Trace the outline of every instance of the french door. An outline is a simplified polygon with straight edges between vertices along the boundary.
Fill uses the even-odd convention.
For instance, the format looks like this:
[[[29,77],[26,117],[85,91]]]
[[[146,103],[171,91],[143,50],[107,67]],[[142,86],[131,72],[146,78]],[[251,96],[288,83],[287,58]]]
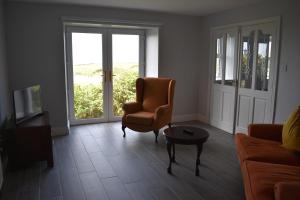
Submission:
[[[213,30],[212,35],[212,62],[213,74],[211,88],[210,123],[215,126],[230,133],[238,132],[242,132],[246,133],[248,125],[252,123],[273,123],[276,88],[277,67],[279,27],[278,20],[270,20],[270,21],[237,26],[230,28],[224,28]]]
[[[127,101],[135,101],[135,80],[139,77],[144,76],[144,33],[142,30],[120,29],[67,26],[65,34],[65,43],[67,75],[67,85],[69,116],[69,120],[71,124],[79,124],[105,122],[120,120],[122,113],[122,104]]]
[[[276,36],[276,26],[272,23],[267,23],[263,24],[243,27],[241,31],[240,55],[240,67],[239,76],[240,76],[238,92],[237,114],[236,131],[241,132],[247,132],[248,123],[272,123],[273,118],[275,95],[275,89],[276,85],[274,81],[277,72],[276,61]]]
[[[236,102],[235,97],[236,93],[237,71],[237,61],[238,33],[238,28],[232,28],[224,30],[215,32],[214,35],[213,52],[215,52],[215,59],[213,60],[214,72],[211,97],[212,101],[211,106],[211,124],[215,126],[228,132],[232,132],[234,126],[235,104]]]

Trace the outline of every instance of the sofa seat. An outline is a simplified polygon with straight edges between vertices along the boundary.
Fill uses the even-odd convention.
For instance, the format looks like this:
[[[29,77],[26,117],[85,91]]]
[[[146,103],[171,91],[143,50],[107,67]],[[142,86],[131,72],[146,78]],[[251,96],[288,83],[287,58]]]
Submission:
[[[254,161],[247,161],[247,160],[242,163],[241,167],[243,176],[244,183],[247,200],[272,200],[277,199],[278,196],[284,196],[283,192],[281,188],[280,195],[277,195],[276,186],[281,187],[280,185],[278,186],[278,183],[300,183],[300,166],[291,166],[278,164],[258,162]],[[293,194],[292,198],[287,199],[298,199],[300,193],[300,189],[299,185],[296,185],[298,188],[292,187],[290,188],[293,189]],[[286,188],[286,195],[292,195],[287,193],[292,190]],[[281,200],[286,200],[285,198]]]
[[[300,166],[300,155],[290,150],[288,150],[282,147],[280,142],[269,140],[261,139],[253,137],[250,137],[244,134],[236,134],[235,139],[236,144],[237,146],[237,150],[241,164],[244,160],[250,160],[264,162],[282,164],[297,166]]]
[[[141,112],[131,113],[133,114],[128,114],[126,117],[127,123],[136,124],[147,126],[151,126],[153,122],[154,118],[154,113],[150,112],[140,111]]]

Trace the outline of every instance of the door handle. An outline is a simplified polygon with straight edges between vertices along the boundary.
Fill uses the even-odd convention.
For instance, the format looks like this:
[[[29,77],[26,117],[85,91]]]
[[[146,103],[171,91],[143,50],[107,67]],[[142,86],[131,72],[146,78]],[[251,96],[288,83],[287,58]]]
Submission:
[[[113,72],[110,70],[108,72],[108,81],[111,82],[112,82],[112,80],[113,76],[117,76],[111,73]]]
[[[104,82],[106,82],[107,81],[107,77],[106,73],[108,72],[104,71],[103,70],[103,74],[101,75],[103,78]]]

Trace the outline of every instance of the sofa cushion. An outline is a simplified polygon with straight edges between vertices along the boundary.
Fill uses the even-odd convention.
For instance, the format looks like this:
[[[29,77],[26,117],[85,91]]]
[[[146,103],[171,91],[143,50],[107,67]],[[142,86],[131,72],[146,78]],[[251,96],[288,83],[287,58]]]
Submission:
[[[283,127],[282,138],[282,142],[284,147],[288,149],[294,150],[300,152],[300,105],[290,116],[286,122]]]
[[[150,112],[140,111],[141,112],[137,112],[132,114],[128,114],[126,117],[127,123],[138,124],[140,125],[151,126],[153,122],[154,117],[154,113]]]
[[[245,189],[247,200],[274,200],[274,187],[276,183],[281,182],[290,182],[288,181],[295,182],[300,182],[300,167],[277,164],[267,163],[252,161],[245,161],[242,165],[242,169]]]
[[[281,143],[275,141],[260,139],[252,137],[250,137],[244,134],[236,134],[235,139],[237,147],[239,158],[242,163],[245,160],[250,160],[266,162],[291,165],[300,166],[300,155],[296,153],[281,146]]]
[[[275,200],[289,200],[300,199],[300,181],[296,182],[286,181],[282,182],[279,182],[275,184],[274,190],[275,196]]]

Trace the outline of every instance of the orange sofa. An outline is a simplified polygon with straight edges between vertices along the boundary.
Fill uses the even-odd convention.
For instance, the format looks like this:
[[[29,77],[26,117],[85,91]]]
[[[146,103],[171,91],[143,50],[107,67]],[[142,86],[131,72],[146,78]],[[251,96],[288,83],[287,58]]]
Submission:
[[[248,129],[248,135],[239,133],[235,135],[235,140],[237,148],[237,152],[239,159],[244,182],[245,193],[247,200],[300,200],[300,154],[284,148],[281,146],[282,136],[281,138],[283,125],[265,124],[251,124]]]

